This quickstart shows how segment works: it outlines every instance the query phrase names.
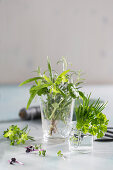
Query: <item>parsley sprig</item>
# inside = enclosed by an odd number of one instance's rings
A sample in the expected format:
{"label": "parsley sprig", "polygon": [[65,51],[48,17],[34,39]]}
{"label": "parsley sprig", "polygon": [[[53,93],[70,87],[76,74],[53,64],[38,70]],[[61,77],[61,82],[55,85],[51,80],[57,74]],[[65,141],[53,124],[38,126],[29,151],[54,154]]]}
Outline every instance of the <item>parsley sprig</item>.
{"label": "parsley sprig", "polygon": [[28,129],[28,125],[23,128],[22,130],[16,125],[12,125],[5,131],[4,131],[3,135],[4,137],[9,139],[11,142],[10,144],[13,145],[16,143],[16,144],[20,144],[20,143],[24,144],[27,140],[33,140],[34,142],[34,138],[30,136],[28,136],[29,130]]}
{"label": "parsley sprig", "polygon": [[[78,130],[81,130],[84,134],[89,133],[93,135],[94,137],[96,134],[97,138],[99,138],[103,137],[104,134],[107,130],[108,121],[105,114],[104,114],[101,112],[105,109],[107,102],[105,103],[101,102],[100,99],[100,97],[98,100],[91,103],[89,102],[91,101],[90,99],[91,93],[88,97],[84,96],[83,95],[82,100],[77,99],[79,100],[77,102],[76,101],[75,110],[76,118],[77,122],[76,126]],[[78,107],[78,103],[76,103],[79,102],[79,106]]]}

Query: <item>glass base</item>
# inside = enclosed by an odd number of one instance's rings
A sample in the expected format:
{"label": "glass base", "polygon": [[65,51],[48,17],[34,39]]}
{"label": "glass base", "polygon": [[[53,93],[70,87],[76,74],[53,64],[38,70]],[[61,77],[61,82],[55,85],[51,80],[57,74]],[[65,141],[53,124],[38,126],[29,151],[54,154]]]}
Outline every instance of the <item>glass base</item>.
{"label": "glass base", "polygon": [[69,148],[69,149],[71,152],[76,151],[83,153],[87,153],[92,152],[93,148],[92,146],[81,146],[75,147],[70,145]]}
{"label": "glass base", "polygon": [[43,136],[43,139],[45,143],[53,145],[60,144],[64,143],[66,139],[67,138],[58,137],[54,137],[50,136],[52,137]]}
{"label": "glass base", "polygon": [[43,119],[42,122],[43,136],[45,140],[46,141],[50,139],[51,140],[56,140],[54,141],[58,140],[57,141],[64,139],[68,137],[70,132],[70,128],[69,123],[70,125],[71,120],[67,121],[66,124],[62,121],[60,120],[55,120],[53,125],[51,120],[49,120]]}

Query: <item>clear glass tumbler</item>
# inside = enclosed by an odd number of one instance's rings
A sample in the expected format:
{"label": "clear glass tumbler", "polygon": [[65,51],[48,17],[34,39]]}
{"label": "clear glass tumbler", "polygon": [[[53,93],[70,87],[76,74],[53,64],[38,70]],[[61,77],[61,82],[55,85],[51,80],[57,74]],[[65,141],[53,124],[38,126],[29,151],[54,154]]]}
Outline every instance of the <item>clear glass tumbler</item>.
{"label": "clear glass tumbler", "polygon": [[71,129],[69,137],[69,150],[72,151],[79,151],[88,152],[92,151],[93,147],[93,136],[90,134],[84,134],[82,131],[78,130],[77,131],[76,125],[76,121],[73,121],[71,124]]}
{"label": "clear glass tumbler", "polygon": [[70,99],[66,100],[63,99],[60,95],[56,98],[51,95],[47,96],[43,96],[45,97],[41,98],[41,116],[42,122],[43,136],[46,141],[49,139],[55,139],[54,142],[58,139],[58,140],[67,138],[69,136],[70,130],[70,125],[72,121],[73,113],[74,104],[74,100]]}

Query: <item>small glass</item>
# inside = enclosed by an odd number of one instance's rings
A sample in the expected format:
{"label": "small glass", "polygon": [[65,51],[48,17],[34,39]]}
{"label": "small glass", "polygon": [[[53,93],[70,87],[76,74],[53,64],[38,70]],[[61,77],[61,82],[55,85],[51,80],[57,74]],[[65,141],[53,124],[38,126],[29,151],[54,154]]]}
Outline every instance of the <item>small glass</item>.
{"label": "small glass", "polygon": [[87,152],[91,152],[93,148],[93,136],[90,134],[85,134],[81,131],[79,129],[78,131],[76,127],[76,123],[74,120],[71,125],[71,131],[69,137],[69,150],[72,151],[78,151]]}

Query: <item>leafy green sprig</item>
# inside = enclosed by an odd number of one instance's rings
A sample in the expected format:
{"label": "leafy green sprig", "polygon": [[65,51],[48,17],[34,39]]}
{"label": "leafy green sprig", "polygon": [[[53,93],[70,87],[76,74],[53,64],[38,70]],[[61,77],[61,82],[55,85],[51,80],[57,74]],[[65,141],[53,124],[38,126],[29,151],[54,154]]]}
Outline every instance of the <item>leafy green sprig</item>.
{"label": "leafy green sprig", "polygon": [[39,156],[41,156],[41,155],[45,157],[46,151],[47,150],[39,150],[38,154],[39,152]]}
{"label": "leafy green sprig", "polygon": [[62,154],[60,149],[57,153],[57,156],[62,157],[63,157],[63,154]]}
{"label": "leafy green sprig", "polygon": [[46,151],[45,149],[42,149],[42,144],[38,145],[36,144],[34,148],[39,151],[38,152],[39,156],[41,156],[41,155],[45,157]]}
{"label": "leafy green sprig", "polygon": [[22,130],[16,125],[12,125],[5,131],[4,131],[3,135],[4,137],[9,139],[11,143],[9,144],[14,145],[15,143],[18,144],[22,144],[20,143],[24,144],[26,144],[24,143],[28,140],[30,140],[34,141],[34,138],[28,135],[29,131],[28,129],[28,125],[24,128]]}
{"label": "leafy green sprig", "polygon": [[37,149],[42,149],[42,144],[37,145],[36,143],[34,148]]}
{"label": "leafy green sprig", "polygon": [[[77,129],[82,131],[82,132],[86,134],[87,133],[89,133],[95,136],[96,134],[97,138],[99,138],[103,137],[104,134],[107,130],[108,121],[105,114],[102,113],[102,112],[106,106],[107,102],[105,103],[101,102],[100,99],[100,97],[98,100],[91,103],[90,104],[90,99],[91,93],[90,95],[86,97],[84,96],[83,95],[82,100],[77,100],[75,107],[75,111],[77,123],[76,125]],[[78,103],[77,102],[79,102],[79,106],[78,107]]]}
{"label": "leafy green sprig", "polygon": [[26,148],[26,153],[29,153],[34,151],[38,151],[39,156],[45,156],[46,152],[46,150],[44,149],[42,149],[42,145],[41,144],[39,145],[36,144],[35,146],[31,145],[24,148]]}

